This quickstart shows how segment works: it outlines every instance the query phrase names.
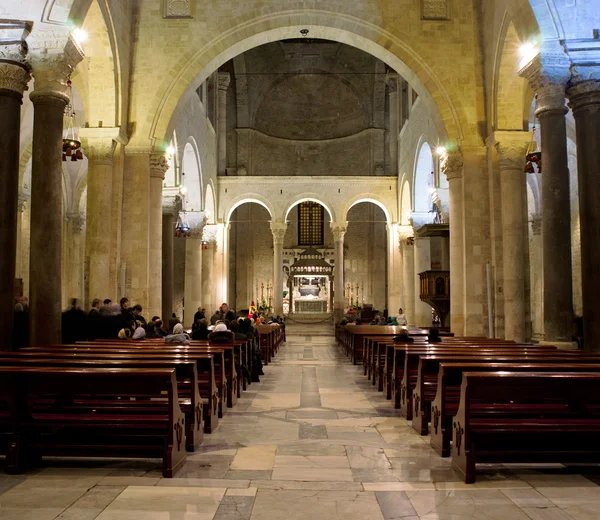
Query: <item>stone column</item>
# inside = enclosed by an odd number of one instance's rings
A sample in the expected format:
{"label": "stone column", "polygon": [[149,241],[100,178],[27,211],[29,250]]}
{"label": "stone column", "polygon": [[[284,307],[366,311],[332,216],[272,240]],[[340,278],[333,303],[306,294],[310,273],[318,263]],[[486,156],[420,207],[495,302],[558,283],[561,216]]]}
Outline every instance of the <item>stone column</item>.
{"label": "stone column", "polygon": [[417,237],[414,240],[414,307],[415,325],[419,327],[426,327],[431,325],[432,321],[431,307],[426,303],[421,300],[420,295],[421,291],[420,278],[420,273],[430,270],[431,266],[431,260],[430,239],[426,237],[421,238]]}
{"label": "stone column", "polygon": [[451,330],[458,336],[464,335],[465,325],[465,296],[464,221],[463,178],[463,158],[461,152],[449,152],[443,157],[441,171],[446,175],[449,185],[450,266],[450,316]]}
{"label": "stone column", "polygon": [[227,149],[226,145],[227,137],[227,127],[226,123],[227,107],[227,90],[230,83],[230,73],[220,72],[218,74],[218,97],[217,120],[217,133],[218,155],[218,175],[226,175],[227,157]]}
{"label": "stone column", "polygon": [[161,297],[162,299],[162,221],[163,215],[162,206],[163,200],[162,193],[165,174],[169,167],[168,161],[164,153],[152,153],[150,157],[149,215],[148,223],[150,235],[148,241],[149,260],[148,267],[149,271],[148,282],[148,305],[147,316],[160,315],[162,310]]}
{"label": "stone column", "polygon": [[334,321],[339,322],[343,318],[345,309],[344,288],[344,236],[347,230],[347,222],[337,223],[332,222],[331,227],[334,239],[334,299]]}
{"label": "stone column", "polygon": [[33,55],[32,60],[35,89],[30,95],[34,108],[34,119],[32,161],[30,269],[30,345],[45,346],[61,342],[61,295],[62,193],[62,146],[64,109],[68,100],[66,82],[72,71],[83,56],[75,42],[70,37],[60,52],[50,51]]}
{"label": "stone column", "polygon": [[544,340],[544,294],[543,265],[542,223],[542,214],[534,214],[531,221],[532,234],[530,242],[530,252],[529,250],[530,262],[531,296],[532,339],[539,341]]}
{"label": "stone column", "polygon": [[174,239],[176,216],[178,204],[178,198],[174,196],[163,199],[162,245],[162,312],[161,316],[164,321],[168,320],[174,311],[173,299],[174,297]]}
{"label": "stone column", "polygon": [[110,297],[113,291],[110,282],[111,247],[112,231],[112,203],[113,155],[119,130],[118,128],[88,128],[80,130],[85,154],[88,158],[86,232],[85,248],[88,264],[87,297],[86,308],[90,308],[92,300],[96,298],[104,299]]}
{"label": "stone column", "polygon": [[185,326],[191,326],[193,323],[193,318],[198,308],[203,304],[202,299],[202,269],[203,265],[202,234],[202,228],[197,228],[190,231],[190,235],[186,238],[185,259],[184,305],[184,311],[183,318]]}
{"label": "stone column", "polygon": [[409,325],[416,325],[414,307],[415,280],[414,265],[414,232],[411,226],[402,226],[399,232],[399,238],[402,256],[402,282],[403,291],[400,305],[403,309]]}
{"label": "stone column", "polygon": [[572,80],[567,93],[576,123],[577,159],[579,187],[582,277],[582,290],[585,351],[600,351],[600,310],[597,299],[600,292],[600,230],[600,218],[600,188],[597,175],[600,162],[600,147],[597,139],[600,134],[600,79],[577,82]]}
{"label": "stone column", "polygon": [[65,257],[63,261],[65,264],[65,283],[67,302],[74,298],[78,298],[85,307],[83,300],[84,295],[84,257],[85,247],[83,230],[85,225],[87,231],[86,220],[84,216],[78,213],[67,215],[66,230],[66,240]]}
{"label": "stone column", "polygon": [[202,304],[206,309],[208,314],[208,318],[216,311],[217,307],[215,292],[216,283],[214,279],[214,270],[216,243],[216,225],[205,225],[203,232],[202,239],[206,244],[206,248],[202,253]]}
{"label": "stone column", "polygon": [[402,293],[402,280],[403,266],[401,250],[399,241],[398,224],[389,224],[385,227],[388,233],[388,260],[387,264],[388,270],[387,276],[388,284],[388,293],[387,306],[389,315],[396,315],[399,307],[401,307]]}
{"label": "stone column", "polygon": [[0,122],[2,137],[0,141],[0,209],[0,246],[2,250],[0,257],[0,350],[12,350],[12,341],[14,298],[14,284],[16,268],[17,232],[17,217],[19,170],[20,120],[23,93],[30,78],[29,67],[25,62],[26,46],[21,44],[0,46],[0,57],[5,55],[8,59],[0,63]]}
{"label": "stone column", "polygon": [[525,242],[527,238],[524,234],[523,217],[527,210],[524,206],[525,199],[524,194],[526,189],[524,168],[526,151],[531,141],[531,133],[519,131],[495,132],[495,138],[499,159],[501,186],[504,282],[505,335],[505,339],[520,342],[525,341],[526,330],[525,311]]}
{"label": "stone column", "polygon": [[283,244],[287,228],[287,222],[271,222],[271,229],[273,236],[273,249],[274,253],[273,274],[273,306],[274,314],[281,316],[283,316],[283,291],[282,287],[283,281]]}
{"label": "stone column", "polygon": [[567,55],[562,54],[564,65],[554,61],[553,66],[542,66],[540,55],[519,73],[526,76],[531,86],[537,93],[537,107],[536,114],[540,121],[543,168],[542,193],[542,219],[544,298],[544,340],[551,342],[570,342],[572,334],[573,304],[571,244],[571,220],[565,217],[570,206],[570,177],[567,158],[567,139],[565,114],[569,111],[565,105],[565,87],[569,74]]}
{"label": "stone column", "polygon": [[[400,130],[399,125],[399,113],[398,74],[388,74],[387,78],[389,105],[389,165],[388,174],[392,176],[398,175],[398,139]],[[391,312],[391,308],[387,309]]]}

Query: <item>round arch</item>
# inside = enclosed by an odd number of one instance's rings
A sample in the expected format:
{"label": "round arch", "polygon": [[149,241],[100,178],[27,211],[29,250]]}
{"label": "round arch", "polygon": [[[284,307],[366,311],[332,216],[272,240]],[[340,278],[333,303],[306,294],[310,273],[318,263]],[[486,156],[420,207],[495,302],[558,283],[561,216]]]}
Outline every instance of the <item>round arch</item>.
{"label": "round arch", "polygon": [[[146,134],[140,137],[149,139],[160,148],[167,136],[172,132],[173,122],[184,109],[186,99],[221,65],[243,52],[266,43],[297,37],[301,29],[309,29],[311,38],[335,41],[359,48],[381,60],[399,73],[414,89],[428,108],[440,137],[445,140],[450,136],[454,139],[465,139],[459,112],[442,80],[434,74],[433,69],[417,51],[399,37],[376,25],[355,17],[327,11],[299,9],[273,14],[267,14],[239,24],[235,29],[223,31],[222,35],[203,47],[182,67],[180,65],[168,72],[152,103],[154,115]],[[415,66],[416,73],[409,65]]]}
{"label": "round arch", "polygon": [[427,213],[431,211],[432,205],[432,201],[430,189],[433,189],[432,180],[432,174],[434,170],[434,157],[430,146],[423,136],[420,141],[415,158],[413,181],[412,188],[413,186],[413,204],[412,211],[419,213]]}
{"label": "round arch", "polygon": [[232,204],[227,213],[225,221],[227,224],[230,223],[233,212],[240,206],[247,203],[254,203],[258,204],[263,207],[268,211],[272,220],[274,214],[273,210],[270,205],[262,196],[254,194],[245,194],[244,196],[234,200]]}
{"label": "round arch", "polygon": [[348,213],[352,208],[358,204],[363,203],[371,203],[379,207],[384,213],[386,220],[387,224],[391,224],[392,220],[391,217],[390,212],[383,202],[376,199],[373,195],[367,194],[366,196],[362,195],[357,197],[353,200],[349,202],[344,211],[344,220],[347,220]]}
{"label": "round arch", "polygon": [[303,202],[314,202],[319,204],[323,206],[328,213],[330,218],[331,222],[335,222],[334,214],[328,205],[318,198],[314,196],[301,196],[301,198],[297,199],[287,207],[284,217],[284,221],[287,221],[290,212],[294,207]]}
{"label": "round arch", "polygon": [[202,172],[197,145],[193,137],[190,137],[184,147],[182,157],[182,180],[187,191],[184,198],[184,206],[187,211],[201,211],[203,208],[204,195],[202,191],[203,181]]}

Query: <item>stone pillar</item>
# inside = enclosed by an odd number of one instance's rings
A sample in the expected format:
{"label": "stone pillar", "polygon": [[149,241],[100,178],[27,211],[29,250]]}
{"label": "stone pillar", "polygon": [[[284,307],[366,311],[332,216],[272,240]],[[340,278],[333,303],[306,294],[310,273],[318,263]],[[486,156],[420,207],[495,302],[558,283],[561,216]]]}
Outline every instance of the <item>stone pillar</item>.
{"label": "stone pillar", "polygon": [[465,280],[464,237],[463,178],[463,160],[461,152],[449,152],[443,158],[441,170],[446,176],[449,184],[450,267],[450,315],[451,330],[458,336],[464,335],[465,325]]}
{"label": "stone pillar", "polygon": [[597,139],[600,134],[600,79],[578,82],[572,81],[567,93],[576,123],[577,157],[579,188],[581,242],[582,288],[584,335],[584,346],[587,351],[600,351],[600,310],[597,299],[600,292],[600,264],[597,260],[600,256],[600,203],[600,188],[597,175],[600,162],[600,147]]}
{"label": "stone pillar", "polygon": [[75,66],[83,57],[81,51],[70,37],[62,50],[36,54],[32,58],[35,89],[30,95],[34,108],[34,119],[32,160],[30,288],[30,344],[36,346],[46,346],[61,342],[61,309],[62,293],[61,289],[62,199],[62,146],[64,109],[68,100],[66,82]]}
{"label": "stone pillar", "polygon": [[334,299],[334,321],[339,322],[343,318],[345,309],[344,288],[344,236],[347,230],[347,222],[337,223],[332,222],[331,227],[334,239]]}
{"label": "stone pillar", "polygon": [[112,229],[112,205],[113,155],[119,130],[118,128],[88,128],[80,130],[85,154],[88,158],[86,226],[86,256],[88,264],[87,297],[86,308],[91,307],[91,303],[94,298],[104,299],[110,297],[113,292],[110,282],[111,249]]}
{"label": "stone pillar", "polygon": [[162,244],[162,312],[161,316],[164,321],[168,320],[174,311],[174,306],[173,302],[174,296],[174,237],[178,197],[169,197],[163,200]]}
{"label": "stone pillar", "polygon": [[17,216],[19,173],[19,153],[21,108],[23,93],[30,78],[29,68],[25,62],[26,46],[21,43],[17,45],[0,46],[0,56],[6,55],[8,59],[0,63],[0,121],[2,137],[0,141],[0,209],[0,246],[2,250],[0,257],[0,350],[11,350],[12,346],[14,291],[17,252]]}
{"label": "stone pillar", "polygon": [[202,229],[197,229],[190,232],[190,235],[186,238],[185,259],[184,305],[183,322],[187,328],[192,326],[194,315],[202,304],[202,269],[203,265],[202,236]]}
{"label": "stone pillar", "polygon": [[87,234],[86,218],[78,213],[67,215],[66,230],[66,239],[65,258],[62,260],[65,265],[65,283],[67,302],[74,298],[78,298],[85,307],[83,299],[84,295],[84,262],[85,240],[83,232],[85,225]]}
{"label": "stone pillar", "polygon": [[214,274],[215,252],[217,246],[216,239],[216,225],[206,225],[204,228],[202,238],[206,245],[202,253],[202,304],[206,309],[208,314],[207,319],[216,311],[218,305],[223,302],[216,303],[215,292],[216,283]]}
{"label": "stone pillar", "polygon": [[[388,74],[387,79],[389,103],[389,164],[388,175],[394,176],[398,176],[398,139],[400,130],[399,125],[399,118],[400,112],[399,105],[398,78],[398,74]],[[388,308],[391,314],[391,308]]]}
{"label": "stone pillar", "polygon": [[537,107],[536,114],[540,121],[543,168],[542,193],[542,218],[544,297],[544,340],[551,342],[570,342],[572,335],[573,303],[571,244],[571,223],[569,218],[565,218],[566,212],[570,206],[570,176],[568,167],[566,123],[565,114],[569,111],[565,105],[565,86],[569,75],[568,58],[561,51],[560,56],[564,64],[554,60],[552,66],[542,66],[540,55],[519,73],[526,76],[531,86],[537,93]]}
{"label": "stone pillar", "polygon": [[402,282],[403,266],[401,250],[399,241],[398,224],[388,224],[386,228],[388,235],[387,246],[388,252],[387,273],[388,287],[387,296],[388,294],[387,305],[389,315],[396,315],[399,307],[401,307],[402,295]]}
{"label": "stone pillar", "polygon": [[430,239],[426,237],[421,238],[417,237],[414,240],[414,307],[415,325],[419,327],[427,327],[431,325],[432,321],[431,307],[426,303],[421,300],[420,295],[421,291],[420,278],[420,273],[430,270],[431,266],[431,260]]}
{"label": "stone pillar", "polygon": [[544,301],[543,258],[542,229],[542,214],[533,214],[531,225],[532,231],[529,252],[530,259],[531,301],[532,339],[539,341],[544,340]]}
{"label": "stone pillar", "polygon": [[149,228],[148,249],[149,253],[148,304],[147,316],[160,315],[162,310],[161,300],[162,296],[162,223],[163,213],[162,206],[163,200],[162,193],[165,174],[169,167],[168,161],[164,153],[152,153],[150,157],[149,215],[148,224]]}
{"label": "stone pillar", "polygon": [[409,325],[416,325],[414,307],[415,280],[414,265],[414,232],[411,226],[403,226],[399,232],[399,238],[402,254],[402,282],[403,291],[400,305],[403,309]]}
{"label": "stone pillar", "polygon": [[287,223],[283,222],[271,222],[271,229],[273,236],[273,249],[274,253],[273,276],[273,306],[274,314],[281,316],[283,316],[283,269],[283,244],[287,228]]}
{"label": "stone pillar", "polygon": [[525,199],[524,194],[526,189],[524,168],[526,151],[531,141],[531,133],[519,131],[494,132],[499,159],[501,185],[504,282],[505,339],[523,342],[526,338],[525,303],[525,242],[528,238],[524,236],[523,216],[527,209],[524,205]]}
{"label": "stone pillar", "polygon": [[217,125],[218,162],[218,175],[226,175],[227,157],[226,149],[227,133],[226,117],[227,113],[227,90],[230,83],[230,73],[220,72],[218,74],[218,92]]}

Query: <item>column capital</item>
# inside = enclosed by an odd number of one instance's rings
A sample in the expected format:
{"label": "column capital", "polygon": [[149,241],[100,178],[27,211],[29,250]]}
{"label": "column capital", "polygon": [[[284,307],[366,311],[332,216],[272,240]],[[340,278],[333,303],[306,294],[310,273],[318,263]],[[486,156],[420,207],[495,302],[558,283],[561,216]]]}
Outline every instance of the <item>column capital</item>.
{"label": "column capital", "polygon": [[540,214],[536,214],[532,215],[532,231],[533,235],[537,235],[537,236],[541,235],[542,231],[542,215]]}
{"label": "column capital", "polygon": [[155,153],[150,153],[150,178],[159,178],[161,181],[164,180],[166,171],[169,169],[169,163],[167,158],[165,154],[160,152]]}
{"label": "column capital", "polygon": [[219,230],[219,224],[208,224],[203,227],[202,240],[210,244],[214,245],[217,243]]}
{"label": "column capital", "polygon": [[551,49],[545,48],[519,71],[519,75],[527,80],[532,89],[537,93],[537,104],[536,115],[542,115],[549,112],[556,112],[565,113],[569,110],[565,107],[565,89],[571,74],[569,57],[565,53],[561,46]]}
{"label": "column capital", "polygon": [[217,76],[217,80],[218,90],[222,91],[226,91],[230,83],[231,79],[230,74],[227,72],[218,72]]}
{"label": "column capital", "polygon": [[72,230],[74,234],[81,234],[86,221],[85,216],[81,214],[77,213],[67,214],[67,221],[71,222]]}
{"label": "column capital", "polygon": [[167,188],[163,188],[163,215],[171,215],[176,216],[181,206],[181,197],[179,193],[179,189],[176,187],[171,187]]}
{"label": "column capital", "polygon": [[331,222],[330,226],[334,237],[335,242],[343,241],[345,233],[346,233],[348,224],[347,222]]}
{"label": "column capital", "polygon": [[496,131],[491,137],[498,154],[501,171],[507,171],[516,170],[523,171],[526,161],[525,157],[532,139],[532,133],[523,131]]}
{"label": "column capital", "polygon": [[54,97],[68,102],[67,81],[73,71],[84,56],[82,49],[66,28],[49,31],[37,31],[29,40],[29,60],[32,66],[34,81],[34,91],[29,95],[34,103],[45,97]]}
{"label": "column capital", "polygon": [[463,174],[463,170],[464,162],[462,153],[459,151],[450,151],[445,153],[442,157],[441,162],[441,172],[446,176],[449,181],[455,179],[462,178]]}
{"label": "column capital", "polygon": [[574,114],[585,111],[594,112],[598,112],[600,109],[600,79],[590,79],[592,80],[581,81],[579,82],[571,81],[567,93],[569,100],[569,105],[572,109]]}
{"label": "column capital", "polygon": [[120,134],[120,128],[80,128],[79,135],[82,140],[83,146],[90,165],[105,165],[112,166],[116,144]]}
{"label": "column capital", "polygon": [[270,226],[272,232],[274,244],[283,244],[288,225],[286,222],[271,221]]}
{"label": "column capital", "polygon": [[398,74],[396,73],[387,73],[385,79],[387,85],[390,93],[394,93],[397,92],[398,88]]}
{"label": "column capital", "polygon": [[27,90],[27,84],[31,78],[29,65],[26,60],[28,49],[27,44],[25,40],[31,31],[33,22],[16,20],[3,20],[0,32],[0,89],[13,91],[22,96],[24,91]]}

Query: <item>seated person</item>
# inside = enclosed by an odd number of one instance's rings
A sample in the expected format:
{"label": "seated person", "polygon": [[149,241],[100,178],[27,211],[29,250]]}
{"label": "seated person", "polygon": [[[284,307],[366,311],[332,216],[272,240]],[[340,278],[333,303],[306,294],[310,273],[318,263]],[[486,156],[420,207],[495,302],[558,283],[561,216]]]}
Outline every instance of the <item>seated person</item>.
{"label": "seated person", "polygon": [[184,332],[183,325],[180,323],[176,323],[173,328],[173,334],[167,335],[165,338],[165,342],[172,343],[189,344],[190,340],[189,335]]}
{"label": "seated person", "polygon": [[404,329],[400,331],[400,332],[397,336],[393,337],[393,341],[397,343],[410,343],[414,342],[413,338],[409,336],[409,334],[408,330]]}
{"label": "seated person", "polygon": [[222,322],[218,322],[213,331],[208,335],[208,340],[212,343],[229,343],[233,342],[234,338],[234,333],[227,329],[226,324]]}
{"label": "seated person", "polygon": [[431,328],[429,331],[428,338],[428,342],[440,342],[442,341],[440,335],[439,329],[435,328]]}
{"label": "seated person", "polygon": [[196,322],[196,326],[192,333],[192,340],[207,340],[209,333],[208,327],[208,323],[206,319],[200,319]]}

